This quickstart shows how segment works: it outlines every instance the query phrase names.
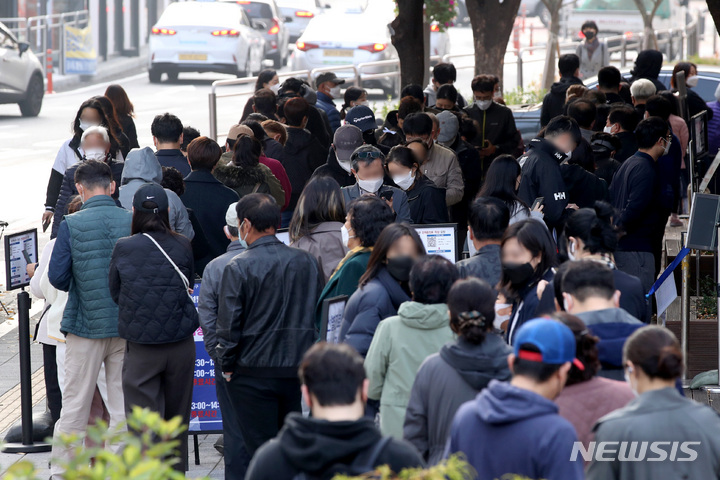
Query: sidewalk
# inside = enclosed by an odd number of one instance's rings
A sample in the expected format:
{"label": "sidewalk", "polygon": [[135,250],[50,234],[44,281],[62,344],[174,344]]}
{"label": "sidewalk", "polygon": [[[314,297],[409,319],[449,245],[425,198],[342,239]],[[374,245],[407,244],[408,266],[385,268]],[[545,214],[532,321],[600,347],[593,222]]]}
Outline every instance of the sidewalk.
{"label": "sidewalk", "polygon": [[109,58],[107,61],[98,61],[96,74],[93,76],[69,75],[59,75],[57,67],[53,74],[53,88],[55,93],[67,91],[88,85],[105,82],[135,74],[140,73],[147,70],[148,54],[147,46],[140,49],[140,56],[132,57],[117,56]]}

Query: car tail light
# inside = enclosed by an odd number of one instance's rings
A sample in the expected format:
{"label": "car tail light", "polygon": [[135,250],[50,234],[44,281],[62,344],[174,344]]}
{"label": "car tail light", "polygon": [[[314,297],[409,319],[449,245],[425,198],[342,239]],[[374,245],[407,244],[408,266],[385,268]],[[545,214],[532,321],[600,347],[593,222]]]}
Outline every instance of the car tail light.
{"label": "car tail light", "polygon": [[303,41],[299,41],[297,42],[296,43],[296,47],[297,49],[302,51],[306,51],[319,48],[319,45],[311,43],[301,42]]}
{"label": "car tail light", "polygon": [[371,52],[371,53],[375,53],[380,52],[386,49],[387,48],[387,44],[381,43],[373,43],[375,44],[363,45],[358,47],[359,49]]}
{"label": "car tail light", "polygon": [[432,24],[430,28],[431,32],[439,32],[440,30],[440,28],[438,24]]}
{"label": "car tail light", "polygon": [[295,14],[295,16],[303,18],[312,18],[314,17],[314,13],[313,12],[305,11],[296,11]]}
{"label": "car tail light", "polygon": [[177,32],[175,30],[164,28],[153,27],[151,31],[153,35],[175,35]]}
{"label": "car tail light", "polygon": [[625,32],[625,35],[626,39],[630,39],[633,38],[633,32],[631,31],[627,31],[629,32]]}
{"label": "car tail light", "polygon": [[239,4],[243,5],[247,5],[251,3],[249,0],[237,0],[236,3]]}
{"label": "car tail light", "polygon": [[267,33],[271,35],[274,35],[278,33],[279,31],[279,24],[278,20],[274,18],[273,21],[273,26],[269,29]]}
{"label": "car tail light", "polygon": [[214,36],[222,36],[237,37],[241,34],[238,30],[232,29],[223,29],[221,30],[216,30],[212,32],[213,37]]}

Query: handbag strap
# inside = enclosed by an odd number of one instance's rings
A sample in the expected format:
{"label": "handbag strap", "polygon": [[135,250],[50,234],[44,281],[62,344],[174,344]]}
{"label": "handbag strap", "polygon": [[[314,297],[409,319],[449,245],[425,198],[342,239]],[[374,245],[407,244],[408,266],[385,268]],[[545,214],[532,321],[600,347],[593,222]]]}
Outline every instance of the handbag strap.
{"label": "handbag strap", "polygon": [[189,292],[190,284],[188,279],[182,272],[179,268],[167,253],[159,244],[156,240],[147,233],[143,233],[143,235],[150,239],[155,245],[162,253],[171,264],[182,280],[185,287],[186,293],[187,291],[190,296]]}

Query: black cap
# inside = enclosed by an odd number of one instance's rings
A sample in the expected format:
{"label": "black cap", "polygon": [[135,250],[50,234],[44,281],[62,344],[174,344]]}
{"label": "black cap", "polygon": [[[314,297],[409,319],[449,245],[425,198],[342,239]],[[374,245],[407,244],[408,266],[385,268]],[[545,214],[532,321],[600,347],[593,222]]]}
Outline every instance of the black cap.
{"label": "black cap", "polygon": [[323,83],[328,82],[332,82],[336,85],[344,84],[346,80],[337,78],[336,73],[330,72],[324,72],[319,75],[316,79],[315,83],[317,88]]}
{"label": "black cap", "polygon": [[133,208],[137,211],[151,213],[157,213],[161,211],[167,211],[169,207],[168,197],[163,187],[155,183],[148,183],[141,185],[134,195],[133,200]]}

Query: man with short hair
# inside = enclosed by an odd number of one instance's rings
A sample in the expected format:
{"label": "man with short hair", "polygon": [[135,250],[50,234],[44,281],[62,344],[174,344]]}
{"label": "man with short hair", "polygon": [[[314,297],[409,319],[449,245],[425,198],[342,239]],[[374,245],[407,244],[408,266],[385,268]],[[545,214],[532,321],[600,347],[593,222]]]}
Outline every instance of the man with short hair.
{"label": "man with short hair", "polygon": [[332,134],[340,127],[341,123],[340,114],[332,100],[342,98],[341,85],[345,83],[345,79],[339,79],[334,72],[326,72],[321,74],[316,78],[317,96],[317,106],[327,114],[331,129]]}
{"label": "man with short hair", "polygon": [[494,101],[499,82],[498,76],[483,74],[475,77],[471,83],[474,99],[473,105],[467,107],[463,110],[469,117],[477,121],[479,126],[478,134],[472,144],[478,149],[483,165],[483,172],[485,172],[494,158],[501,154],[513,154],[518,148],[520,137],[512,112],[509,108]]}
{"label": "man with short hair", "polygon": [[622,76],[620,71],[616,67],[608,65],[601,68],[598,72],[598,85],[597,89],[606,95],[606,104],[625,103],[619,93],[621,88]]}
{"label": "man with short hair", "polygon": [[187,159],[181,150],[181,145],[183,141],[183,124],[177,116],[169,113],[164,113],[155,117],[151,125],[151,130],[158,160],[163,167],[175,167],[185,178],[191,171],[191,167]]}
{"label": "man with short hair", "polygon": [[614,158],[621,163],[634,154],[637,150],[637,141],[634,132],[635,129],[642,118],[632,106],[626,104],[613,107],[609,112],[604,131],[613,135],[621,142],[621,148],[617,149]]}
{"label": "man with short hair", "polygon": [[559,57],[558,63],[558,67],[560,75],[560,80],[552,85],[550,91],[545,96],[543,100],[541,112],[541,126],[545,126],[555,117],[562,114],[564,106],[566,102],[566,92],[571,85],[582,85],[583,83],[579,77],[579,70],[580,62],[579,57],[575,54],[564,54]]}
{"label": "man with short hair", "polygon": [[351,154],[351,173],[355,178],[355,184],[343,187],[342,191],[346,205],[350,205],[351,201],[363,195],[373,195],[384,199],[395,213],[397,222],[413,223],[410,214],[407,196],[401,189],[384,184],[385,174],[384,162],[385,158],[381,151],[372,145],[362,145]]}
{"label": "man with short hair", "polygon": [[[75,172],[76,187],[83,202],[80,211],[66,216],[59,228],[48,271],[49,281],[56,289],[69,292],[60,328],[66,339],[65,368],[65,385],[61,415],[54,429],[54,440],[59,441],[61,435],[82,434],[86,432],[92,402],[100,369],[104,364],[108,391],[106,407],[110,415],[109,427],[114,430],[126,419],[122,384],[122,368],[125,351],[125,342],[118,334],[118,306],[113,302],[108,285],[109,266],[114,246],[118,239],[131,235],[132,213],[117,206],[111,195],[116,190],[110,167],[104,163],[96,160],[85,160]],[[51,471],[53,479],[63,478],[64,462],[69,462],[73,452],[55,443]]]}
{"label": "man with short hair", "polygon": [[641,119],[644,117],[645,109],[645,104],[648,98],[649,98],[655,94],[657,90],[653,82],[647,79],[639,79],[634,81],[630,87],[632,102]]}
{"label": "man with short hair", "polygon": [[518,159],[522,169],[522,176],[518,196],[528,205],[532,205],[537,198],[542,197],[544,219],[549,228],[561,229],[568,201],[567,189],[561,173],[560,163],[566,160],[582,139],[577,122],[568,116],[559,116],[552,119],[546,128],[544,138],[538,137],[531,140],[527,153]]}
{"label": "man with short hair", "polygon": [[671,140],[671,132],[667,122],[657,117],[651,117],[640,122],[635,130],[639,150],[624,162],[614,176],[610,189],[610,200],[616,211],[614,221],[621,233],[617,249],[614,255],[617,268],[640,279],[645,292],[649,292],[655,280],[655,265],[653,253],[653,232],[659,224],[659,211],[658,198],[656,190],[657,160],[669,151]]}
{"label": "man with short hair", "polygon": [[356,179],[352,172],[352,164],[351,157],[353,152],[358,148],[363,145],[363,132],[357,127],[351,124],[346,124],[337,129],[334,135],[334,139],[326,163],[315,170],[312,176],[323,176],[330,177],[336,180],[341,187],[347,187],[356,183]]}
{"label": "man with short hair", "polygon": [[584,99],[578,99],[568,105],[568,115],[577,122],[583,139],[589,144],[593,133],[593,128],[596,120],[597,112],[597,107],[591,101]]}
{"label": "man with short hair", "polygon": [[230,439],[233,431],[240,429],[248,452],[251,457],[261,445],[275,436],[288,412],[301,412],[300,386],[296,376],[303,354],[317,339],[314,320],[315,308],[324,283],[324,276],[315,258],[305,251],[286,246],[275,237],[277,226],[280,222],[280,208],[270,195],[254,193],[242,197],[236,206],[239,244],[247,249],[233,258],[223,271],[218,300],[216,357],[221,366],[222,378],[217,381],[226,381],[231,405],[225,411],[231,410],[237,421],[231,423],[224,414],[223,429]]}
{"label": "man with short hair", "polygon": [[[453,85],[457,78],[457,72],[455,66],[451,63],[442,62],[434,66],[432,70],[432,76],[430,82],[423,92],[425,96],[425,105],[428,107],[435,107],[436,103],[436,97],[438,89],[444,85]],[[467,105],[463,97],[458,92],[456,102],[457,106],[462,109]]]}
{"label": "man with short hair", "polygon": [[304,98],[309,105],[307,122],[306,127],[320,143],[324,148],[328,149],[332,139],[332,135],[326,113],[316,104],[317,98],[315,91],[309,85],[306,81],[292,77],[285,80],[280,87],[278,98],[278,109],[276,114],[278,121],[283,122],[285,121],[281,108],[288,99],[300,97]]}
{"label": "man with short hair", "polygon": [[224,185],[213,176],[212,172],[220,159],[221,151],[220,146],[213,140],[207,137],[201,136],[192,141],[188,146],[188,159],[193,170],[185,179],[185,192],[180,197],[184,205],[193,211],[208,243],[208,250],[202,254],[202,258],[195,258],[195,272],[202,277],[205,266],[213,259],[224,253],[229,243],[227,238],[222,233],[222,228],[225,223],[224,210],[232,203],[236,202],[239,198],[237,193]]}
{"label": "man with short hair", "polygon": [[195,139],[201,136],[200,132],[196,129],[190,126],[184,126],[183,131],[183,140],[180,146],[180,150],[187,159],[187,148],[190,143]]}
{"label": "man with short hair", "polygon": [[407,141],[420,140],[428,147],[428,158],[420,167],[424,175],[434,182],[436,186],[446,190],[446,203],[449,207],[461,201],[464,191],[462,172],[455,153],[451,150],[436,143],[432,138],[433,128],[433,121],[427,113],[415,113],[409,115],[404,119],[402,128]]}
{"label": "man with short hair", "polygon": [[[584,478],[582,456],[572,461],[571,454],[578,439],[573,425],[558,414],[558,407],[554,402],[565,384],[572,364],[584,371],[584,365],[575,358],[576,341],[571,329],[558,321],[547,319],[535,319],[526,323],[518,330],[514,343],[514,353],[508,356],[508,363],[513,375],[509,383],[494,380],[473,400],[464,404],[457,413],[453,422],[446,455],[462,452],[478,474],[478,478],[489,479],[517,477],[539,479],[580,480]],[[509,448],[497,448],[502,444]]]}
{"label": "man with short hair", "polygon": [[313,414],[307,418],[299,414],[290,414],[278,436],[258,450],[249,468],[247,480],[269,480],[297,478],[304,476],[315,478],[332,478],[336,475],[360,475],[369,472],[382,465],[386,465],[394,472],[423,466],[423,462],[416,450],[406,442],[382,436],[375,426],[373,420],[364,416],[367,399],[368,384],[361,356],[349,345],[320,343],[310,348],[304,357],[299,370],[303,398]]}
{"label": "man with short hair", "polygon": [[479,197],[471,204],[467,230],[469,234],[469,241],[473,243],[476,253],[473,257],[458,262],[457,266],[461,278],[475,277],[485,281],[492,286],[497,285],[501,278],[502,270],[500,251],[500,246],[503,235],[509,224],[510,213],[508,208],[503,201],[492,197]]}
{"label": "man with short hair", "polygon": [[[238,422],[236,413],[233,409],[227,382],[222,381],[222,369],[216,353],[217,341],[217,322],[220,285],[225,267],[230,263],[232,259],[245,250],[239,241],[236,201],[228,206],[224,218],[224,225],[221,230],[223,234],[229,241],[226,252],[209,262],[205,268],[202,279],[198,303],[198,313],[200,325],[202,329],[205,348],[214,362],[215,372],[215,384],[218,400],[224,421],[232,425]],[[226,478],[231,479],[243,479],[251,458],[245,448],[241,431],[236,428],[226,430],[223,438],[223,450]]]}
{"label": "man with short hair", "polygon": [[441,112],[446,110],[455,112],[459,112],[460,110],[457,106],[457,101],[458,93],[456,88],[449,83],[438,88],[436,95],[436,101],[434,109]]}

